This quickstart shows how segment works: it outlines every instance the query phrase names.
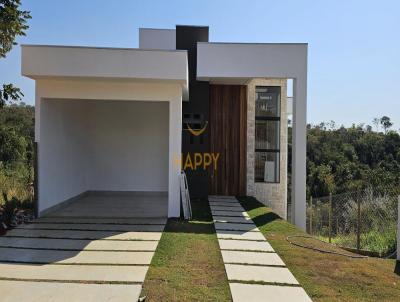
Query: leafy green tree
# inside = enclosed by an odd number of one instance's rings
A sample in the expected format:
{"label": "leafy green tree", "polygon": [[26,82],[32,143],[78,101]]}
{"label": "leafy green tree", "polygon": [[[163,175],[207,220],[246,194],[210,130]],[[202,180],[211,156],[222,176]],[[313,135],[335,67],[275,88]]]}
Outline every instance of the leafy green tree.
{"label": "leafy green tree", "polygon": [[0,162],[11,163],[24,160],[26,156],[27,143],[24,137],[18,135],[16,131],[12,129],[8,129],[2,125],[0,128]]}
{"label": "leafy green tree", "polygon": [[386,135],[388,129],[394,124],[391,122],[389,117],[385,116],[383,116],[380,120],[380,122],[384,129]]}
{"label": "leafy green tree", "polygon": [[349,128],[343,127],[326,127],[327,123],[320,123],[319,125],[307,125],[307,194],[316,197],[323,196],[331,193],[336,194],[363,189],[369,186],[380,188],[397,187],[400,180],[400,134],[394,131],[386,131],[386,134],[379,132],[372,131],[372,127],[363,125],[353,125]]}
{"label": "leafy green tree", "polygon": [[[5,58],[7,53],[11,50],[13,46],[17,44],[15,40],[17,36],[25,36],[25,32],[29,27],[27,24],[27,20],[31,18],[30,12],[26,11],[20,10],[21,2],[20,0],[0,0],[0,58]],[[11,84],[3,84],[0,90],[0,109],[8,102],[21,100],[23,95],[19,88],[15,87]]]}

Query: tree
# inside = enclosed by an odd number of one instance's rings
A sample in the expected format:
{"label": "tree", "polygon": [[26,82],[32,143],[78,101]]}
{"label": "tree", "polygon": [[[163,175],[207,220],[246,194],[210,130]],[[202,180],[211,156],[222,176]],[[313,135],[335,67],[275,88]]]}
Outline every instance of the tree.
{"label": "tree", "polygon": [[20,136],[14,129],[9,129],[1,125],[0,130],[0,161],[4,163],[11,163],[24,160],[26,156],[27,143],[24,137]]}
{"label": "tree", "polygon": [[390,120],[390,118],[386,116],[383,116],[380,120],[380,122],[384,129],[385,135],[387,132],[387,131],[393,124]]}
{"label": "tree", "polygon": [[381,120],[378,118],[374,118],[373,121],[374,126],[375,124],[376,132],[380,131],[379,130],[379,125]]}
{"label": "tree", "polygon": [[307,195],[315,197],[324,196],[330,193],[337,194],[361,190],[369,186],[374,186],[374,188],[397,188],[400,181],[400,134],[394,131],[387,131],[387,133],[371,131],[371,127],[362,125],[354,126],[347,128],[343,126],[334,130],[329,128],[325,129],[326,122],[321,124],[307,127]]}
{"label": "tree", "polygon": [[[11,50],[13,46],[17,44],[15,40],[17,36],[25,36],[25,32],[29,27],[27,24],[27,20],[31,18],[30,12],[26,11],[20,10],[21,2],[20,0],[0,0],[0,58],[5,58],[7,53]],[[8,102],[21,100],[23,95],[19,88],[15,87],[11,84],[3,84],[0,90],[0,109]]]}

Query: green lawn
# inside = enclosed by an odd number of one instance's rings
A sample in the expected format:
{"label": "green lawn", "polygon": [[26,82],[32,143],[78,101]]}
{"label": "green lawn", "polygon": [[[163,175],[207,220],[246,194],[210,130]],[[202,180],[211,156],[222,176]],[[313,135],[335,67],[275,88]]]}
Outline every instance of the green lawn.
{"label": "green lawn", "polygon": [[[242,204],[256,224],[313,300],[314,301],[400,301],[400,276],[394,273],[396,261],[372,258],[364,259],[352,259],[341,256],[321,253],[294,246],[285,240],[288,235],[300,234],[304,233],[272,212],[252,197],[240,198]],[[207,201],[192,201],[194,220],[190,223],[172,219],[168,220],[165,232],[163,234],[144,283],[143,294],[147,295],[147,301],[231,301],[231,296]],[[308,244],[332,250],[345,251],[317,241],[309,241]]]}
{"label": "green lawn", "polygon": [[[400,276],[394,273],[396,264],[395,260],[389,260],[373,258],[363,259],[353,259],[337,255],[325,254],[294,246],[286,241],[286,236],[304,233],[289,223],[281,219],[267,208],[252,197],[240,198],[241,203],[264,235],[314,301],[400,301]],[[321,248],[344,251],[326,244],[310,240],[308,243]]]}
{"label": "green lawn", "polygon": [[224,268],[212,219],[207,200],[201,201],[192,201],[194,220],[189,223],[173,219],[169,219],[165,230],[160,241],[145,280],[142,295],[147,295],[146,301],[231,301],[231,297],[228,283]]}

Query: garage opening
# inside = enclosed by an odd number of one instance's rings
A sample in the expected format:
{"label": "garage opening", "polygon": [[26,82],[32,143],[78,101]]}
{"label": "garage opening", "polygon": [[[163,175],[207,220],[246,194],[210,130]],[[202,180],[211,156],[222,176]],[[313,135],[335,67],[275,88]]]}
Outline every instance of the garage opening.
{"label": "garage opening", "polygon": [[91,100],[63,99],[41,99],[41,120],[39,154],[39,212],[43,215],[109,217],[167,217],[168,205],[168,166],[169,134],[169,102],[141,101]]}

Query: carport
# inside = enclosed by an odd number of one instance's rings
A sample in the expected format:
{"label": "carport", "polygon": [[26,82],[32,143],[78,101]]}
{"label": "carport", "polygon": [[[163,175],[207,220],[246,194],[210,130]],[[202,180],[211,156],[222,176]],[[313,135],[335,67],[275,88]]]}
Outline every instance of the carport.
{"label": "carport", "polygon": [[38,151],[37,166],[37,206],[39,216],[100,217],[176,217],[180,214],[179,186],[181,143],[181,117],[182,99],[187,96],[187,55],[185,51],[179,51],[53,46],[23,45],[22,50],[22,74],[36,81],[35,122],[35,139]]}

